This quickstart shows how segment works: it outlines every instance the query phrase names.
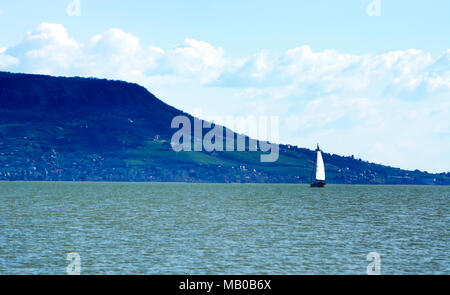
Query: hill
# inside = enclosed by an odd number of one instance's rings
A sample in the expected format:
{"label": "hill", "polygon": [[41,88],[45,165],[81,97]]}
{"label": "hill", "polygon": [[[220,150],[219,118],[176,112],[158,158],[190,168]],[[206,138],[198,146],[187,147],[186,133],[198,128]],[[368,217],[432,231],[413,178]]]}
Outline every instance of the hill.
{"label": "hill", "polygon": [[[137,181],[231,182],[308,183],[315,152],[307,149],[289,145],[280,145],[280,155],[278,161],[273,163],[260,163],[260,152],[174,152],[169,142],[175,130],[170,127],[173,116],[184,115],[193,120],[193,117],[164,103],[140,85],[130,83],[91,78],[70,78],[0,72],[0,180]],[[367,162],[358,159],[323,153],[328,183],[393,184],[450,184],[450,174],[432,174],[416,170],[408,171]]]}

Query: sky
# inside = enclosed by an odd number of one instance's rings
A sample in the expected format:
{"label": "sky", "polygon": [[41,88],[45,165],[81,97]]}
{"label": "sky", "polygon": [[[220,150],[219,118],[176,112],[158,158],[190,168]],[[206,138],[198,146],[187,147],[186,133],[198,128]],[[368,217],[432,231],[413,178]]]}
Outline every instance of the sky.
{"label": "sky", "polygon": [[280,142],[313,149],[318,141],[325,152],[356,157],[373,162],[408,169],[417,169],[433,172],[450,171],[450,1],[377,0],[315,1],[233,1],[196,0],[186,1],[43,0],[29,1],[20,0],[10,1],[0,0],[0,70],[5,71],[71,76],[91,76],[129,81],[141,84],[168,104],[206,119],[218,116],[278,116],[280,120]]}

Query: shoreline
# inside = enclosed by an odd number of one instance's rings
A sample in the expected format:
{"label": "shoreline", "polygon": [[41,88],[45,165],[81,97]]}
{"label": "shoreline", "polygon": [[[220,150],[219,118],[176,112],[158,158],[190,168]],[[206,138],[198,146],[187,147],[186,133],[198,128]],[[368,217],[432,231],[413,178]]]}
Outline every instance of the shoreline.
{"label": "shoreline", "polygon": [[[197,185],[202,184],[221,185],[225,184],[234,185],[290,185],[309,186],[309,183],[284,183],[268,182],[264,183],[252,182],[241,182],[243,183],[236,182],[232,183],[216,182],[167,182],[156,181],[154,182],[122,181],[44,181],[24,180],[10,181],[0,180],[0,183],[62,183],[85,184],[192,184]],[[365,184],[357,183],[353,184],[337,183],[326,183],[325,189],[330,186],[406,186],[439,187],[450,187],[450,184],[384,184]]]}

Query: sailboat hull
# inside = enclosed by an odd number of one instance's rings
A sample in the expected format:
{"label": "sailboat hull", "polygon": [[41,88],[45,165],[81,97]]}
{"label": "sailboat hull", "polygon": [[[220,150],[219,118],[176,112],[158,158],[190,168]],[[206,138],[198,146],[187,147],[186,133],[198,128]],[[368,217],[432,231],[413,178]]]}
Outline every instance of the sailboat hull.
{"label": "sailboat hull", "polygon": [[310,187],[323,187],[325,186],[325,182],[312,182],[314,183],[310,183]]}

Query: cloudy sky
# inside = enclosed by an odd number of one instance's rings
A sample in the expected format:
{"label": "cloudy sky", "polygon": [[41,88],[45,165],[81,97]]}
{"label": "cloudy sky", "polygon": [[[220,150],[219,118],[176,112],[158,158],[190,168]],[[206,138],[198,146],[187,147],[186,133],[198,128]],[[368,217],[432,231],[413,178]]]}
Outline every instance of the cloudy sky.
{"label": "cloudy sky", "polygon": [[280,116],[280,142],[313,148],[318,141],[326,152],[347,155],[402,168],[426,170],[432,172],[450,171],[450,1],[397,1],[378,0],[318,1],[228,1],[199,0],[183,1],[121,1],[87,0],[0,1],[0,70],[7,71],[70,76],[74,75],[118,79],[140,83],[164,101],[176,107],[206,118],[216,116]]}

